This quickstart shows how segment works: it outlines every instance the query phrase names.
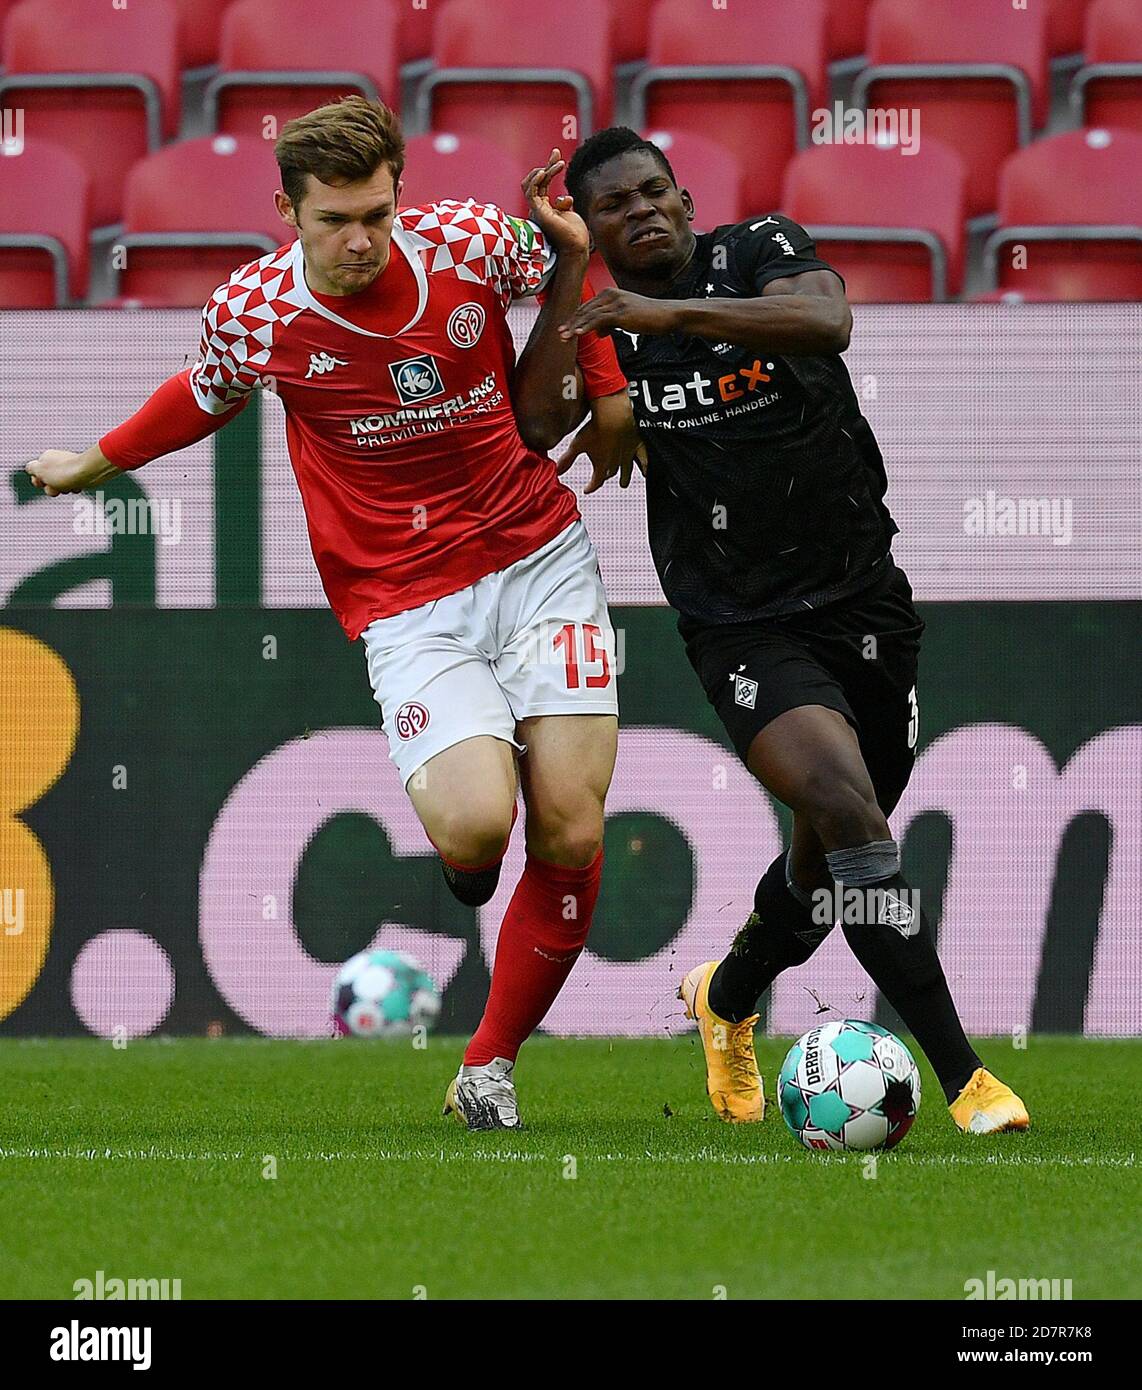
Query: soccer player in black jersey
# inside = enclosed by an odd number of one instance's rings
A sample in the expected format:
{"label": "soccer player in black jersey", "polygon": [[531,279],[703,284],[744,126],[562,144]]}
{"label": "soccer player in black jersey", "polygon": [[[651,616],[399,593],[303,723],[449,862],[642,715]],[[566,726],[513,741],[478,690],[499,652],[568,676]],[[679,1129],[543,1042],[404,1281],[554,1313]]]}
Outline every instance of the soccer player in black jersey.
{"label": "soccer player in black jersey", "polygon": [[726,1120],[760,1120],[765,1107],[753,1047],[757,999],[783,969],[805,962],[833,927],[838,902],[847,944],[929,1057],[959,1128],[976,1134],[1028,1127],[1023,1101],[985,1069],[963,1031],[923,912],[900,872],[900,852],[887,822],[912,773],[917,732],[916,671],[922,625],[905,575],[893,562],[884,463],[840,356],[849,344],[852,319],[841,277],[819,258],[804,228],[775,212],[695,236],[693,203],[660,150],[626,128],[611,128],[585,141],[570,164],[567,187],[618,287],[601,293],[580,309],[563,333],[611,332],[629,385],[634,418],[645,449],[649,539],[656,567],[693,665],[739,756],[764,787],[793,811],[792,845],[761,875],[752,912],[724,959],[692,969],[679,992],[703,1036],[710,1100]]}

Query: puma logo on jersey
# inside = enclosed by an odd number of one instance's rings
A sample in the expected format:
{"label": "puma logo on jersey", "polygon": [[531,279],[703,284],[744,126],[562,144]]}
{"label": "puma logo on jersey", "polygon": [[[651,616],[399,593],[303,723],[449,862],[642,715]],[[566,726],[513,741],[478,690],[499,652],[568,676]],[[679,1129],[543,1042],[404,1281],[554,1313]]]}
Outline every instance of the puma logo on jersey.
{"label": "puma logo on jersey", "polygon": [[325,352],[318,354],[310,354],[309,369],[305,375],[307,380],[314,376],[331,372],[337,366],[348,365],[347,361],[333,357]]}

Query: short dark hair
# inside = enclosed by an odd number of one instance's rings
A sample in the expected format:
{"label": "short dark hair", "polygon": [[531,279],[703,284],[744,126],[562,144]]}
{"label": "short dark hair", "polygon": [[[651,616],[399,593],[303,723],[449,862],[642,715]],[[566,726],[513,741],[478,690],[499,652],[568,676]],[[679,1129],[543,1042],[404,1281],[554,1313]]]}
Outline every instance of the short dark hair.
{"label": "short dark hair", "polygon": [[588,184],[593,174],[603,165],[613,159],[632,151],[644,151],[650,153],[677,188],[677,179],[669,161],[661,149],[628,127],[617,126],[605,129],[592,136],[581,145],[572,158],[566,176],[567,189],[580,215],[585,216],[588,203]]}
{"label": "short dark hair", "polygon": [[320,107],[286,123],[274,148],[284,190],[296,213],[302,201],[309,173],[325,184],[338,185],[371,177],[383,163],[389,165],[395,189],[402,172],[406,153],[398,117],[382,103],[352,95]]}

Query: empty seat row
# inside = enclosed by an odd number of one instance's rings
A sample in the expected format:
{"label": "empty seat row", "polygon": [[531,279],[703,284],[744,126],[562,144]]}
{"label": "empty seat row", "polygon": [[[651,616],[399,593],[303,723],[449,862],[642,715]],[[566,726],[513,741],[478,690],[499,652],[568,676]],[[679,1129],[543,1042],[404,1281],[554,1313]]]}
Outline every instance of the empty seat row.
{"label": "empty seat row", "polygon": [[[967,172],[957,152],[930,138],[913,154],[900,145],[825,145],[802,151],[789,162],[780,199],[774,205],[744,202],[733,194],[741,185],[733,155],[709,139],[686,132],[651,132],[695,200],[697,231],[706,230],[778,207],[812,231],[822,255],[843,274],[852,301],[923,301],[955,296],[964,286]],[[995,287],[1060,299],[1142,299],[1142,184],[1132,174],[1142,163],[1142,132],[1085,130],[1043,139],[1008,158],[1000,173],[999,224],[987,247]],[[124,226],[110,250],[117,275],[113,302],[200,305],[235,266],[292,239],[273,207],[278,171],[260,139],[218,135],[175,143],[138,161],[126,178]],[[0,307],[46,307],[84,298],[88,287],[91,180],[72,154],[47,142],[29,137],[19,153],[0,150]],[[410,139],[402,200],[406,206],[446,198],[480,198],[523,212],[518,165],[506,152],[471,137],[426,134]]]}
{"label": "empty seat row", "polygon": [[[493,23],[485,0],[448,0],[434,12],[433,67],[420,84],[414,126],[480,137],[526,164],[556,143],[568,151],[588,132],[613,120],[615,34],[647,19],[649,65],[635,75],[627,117],[634,125],[711,136],[735,156],[743,172],[740,198],[775,206],[788,160],[813,137],[818,115],[828,114],[828,37],[834,14],[827,0],[798,0],[797,5],[736,5],[716,11],[707,0],[659,0],[653,7],[633,5],[617,31],[611,0],[579,0],[536,16],[534,0],[496,0]],[[969,217],[995,209],[998,166],[1045,124],[1049,101],[1048,34],[1076,9],[1030,0],[1027,10],[988,0],[874,0],[867,19],[869,65],[858,75],[853,100],[859,108],[915,113],[922,132],[956,149],[966,166]],[[105,32],[107,9],[84,0],[24,0],[8,14],[0,103],[22,106],[37,135],[69,147],[92,176],[93,216],[100,225],[119,220],[127,169],[178,131],[177,13],[167,0],[119,9],[113,39]],[[236,0],[222,13],[221,68],[205,89],[209,121],[218,132],[273,139],[284,121],[349,90],[378,95],[395,106],[399,97],[400,30],[407,7],[388,0],[356,0],[351,27],[314,23],[312,0]],[[1075,99],[1092,121],[1142,130],[1142,7],[1137,0],[1094,0],[1086,20],[1100,61],[1076,76]],[[63,23],[67,15],[101,14],[103,28]]]}

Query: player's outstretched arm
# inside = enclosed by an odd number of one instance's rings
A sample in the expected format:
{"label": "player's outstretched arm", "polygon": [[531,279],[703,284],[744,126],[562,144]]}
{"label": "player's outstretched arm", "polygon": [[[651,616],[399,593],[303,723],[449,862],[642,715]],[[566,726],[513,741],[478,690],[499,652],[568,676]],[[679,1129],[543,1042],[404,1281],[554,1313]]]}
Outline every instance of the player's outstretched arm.
{"label": "player's outstretched arm", "polygon": [[42,488],[47,496],[77,492],[103,484],[154,459],[200,441],[221,428],[245,407],[249,398],[246,394],[235,404],[212,413],[201,408],[190,385],[190,371],[183,371],[165,381],[135,414],[82,453],[48,449],[24,466],[35,486]]}
{"label": "player's outstretched arm", "polygon": [[24,466],[35,486],[43,489],[47,497],[76,492],[100,485],[117,477],[124,471],[108,460],[96,444],[81,453],[51,449],[45,451]]}
{"label": "player's outstretched arm", "polygon": [[617,328],[645,335],[678,332],[720,342],[731,342],[762,352],[810,356],[844,352],[851,341],[852,316],[841,280],[829,270],[813,270],[771,281],[754,297],[675,300],[646,297],[618,289],[606,289],[575,313],[563,331],[570,337]]}

